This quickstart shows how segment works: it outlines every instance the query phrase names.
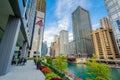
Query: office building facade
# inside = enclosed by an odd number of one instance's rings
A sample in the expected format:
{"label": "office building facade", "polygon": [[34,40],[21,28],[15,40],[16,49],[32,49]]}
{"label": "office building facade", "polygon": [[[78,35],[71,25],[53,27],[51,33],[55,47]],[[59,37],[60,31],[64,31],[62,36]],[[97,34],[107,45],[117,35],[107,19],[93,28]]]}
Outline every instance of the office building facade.
{"label": "office building facade", "polygon": [[50,52],[50,56],[54,58],[55,58],[55,55],[56,51],[55,53],[56,49],[55,51],[56,46],[55,42],[51,42]]}
{"label": "office building facade", "polygon": [[37,9],[36,14],[36,22],[34,31],[34,35],[33,39],[32,46],[30,53],[30,57],[40,57],[41,56],[42,48],[43,39],[44,31],[44,21],[45,23],[44,19],[45,21],[45,16],[46,4],[45,0],[37,0],[36,11]]}
{"label": "office building facade", "polygon": [[59,35],[55,35],[54,37],[55,47],[55,57],[58,57],[60,54],[60,36]]}
{"label": "office building facade", "polygon": [[30,48],[32,40],[33,32],[35,22],[35,18],[36,12],[35,14],[36,8],[36,0],[26,0],[28,1],[24,0],[3,0],[1,1],[0,2],[0,75],[4,75],[5,74],[10,70],[12,58],[14,53],[15,47],[20,47],[21,51],[21,57],[25,58],[27,57],[28,49]]}
{"label": "office building facade", "polygon": [[69,43],[69,50],[67,51],[69,51],[68,55],[72,55],[76,54],[75,41],[74,40],[70,42]]}
{"label": "office building facade", "polygon": [[107,17],[102,17],[104,18],[100,19],[100,23],[102,28],[107,28],[105,27],[111,28],[110,19]]}
{"label": "office building facade", "polygon": [[86,10],[79,6],[78,7],[72,14],[72,18],[73,30],[73,37],[75,41],[76,51],[77,49],[77,54],[78,54],[82,57],[87,57],[93,53],[93,47],[91,46],[93,46],[92,42],[91,37],[90,35],[92,30],[91,25],[89,13],[90,12]]}
{"label": "office building facade", "polygon": [[55,35],[54,38],[54,42],[51,43],[51,56],[54,57],[58,57],[60,54],[60,37],[57,35]]}
{"label": "office building facade", "polygon": [[114,36],[112,31],[113,30],[107,27],[105,28],[101,28],[96,30],[92,32],[92,37],[94,45],[95,53],[96,54],[98,55],[99,59],[114,59],[118,58],[118,50],[116,45]]}
{"label": "office building facade", "polygon": [[118,49],[120,55],[120,0],[104,0],[105,2],[105,3],[108,13],[111,23],[111,24],[115,38]]}
{"label": "office building facade", "polygon": [[44,55],[50,57],[51,49],[49,46],[47,49],[47,53],[48,54]]}
{"label": "office building facade", "polygon": [[64,30],[61,30],[60,33],[60,55],[62,55],[67,56],[68,52],[68,42],[69,44],[68,35],[68,31]]}

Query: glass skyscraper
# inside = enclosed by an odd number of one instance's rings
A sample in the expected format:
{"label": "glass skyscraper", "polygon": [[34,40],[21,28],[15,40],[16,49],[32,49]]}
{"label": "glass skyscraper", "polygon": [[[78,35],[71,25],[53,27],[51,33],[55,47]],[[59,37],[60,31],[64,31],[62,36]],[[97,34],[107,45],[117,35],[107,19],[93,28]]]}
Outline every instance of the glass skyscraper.
{"label": "glass skyscraper", "polygon": [[108,12],[111,23],[114,34],[116,42],[119,52],[120,55],[120,0],[105,0],[106,7]]}
{"label": "glass skyscraper", "polygon": [[47,42],[46,41],[42,43],[42,47],[41,56],[46,56],[48,47],[47,46]]}
{"label": "glass skyscraper", "polygon": [[93,53],[93,47],[91,39],[91,31],[92,31],[90,19],[89,12],[81,7],[80,6],[72,13],[72,17],[73,29],[73,35],[75,42],[76,50],[77,54],[81,57],[86,57],[91,54]]}

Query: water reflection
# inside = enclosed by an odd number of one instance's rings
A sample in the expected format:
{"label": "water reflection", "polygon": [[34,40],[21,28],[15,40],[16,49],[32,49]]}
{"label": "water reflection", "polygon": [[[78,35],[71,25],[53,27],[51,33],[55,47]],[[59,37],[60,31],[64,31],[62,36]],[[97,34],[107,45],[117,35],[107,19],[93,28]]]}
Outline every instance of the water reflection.
{"label": "water reflection", "polygon": [[[75,74],[75,78],[82,78],[84,80],[89,77],[91,77],[91,76],[87,74],[86,67],[86,65],[84,64],[76,64],[68,62],[68,70],[67,71],[71,73]],[[110,73],[112,80],[120,80],[120,69],[111,69]]]}
{"label": "water reflection", "polygon": [[120,80],[120,69],[111,69],[110,73],[112,80]]}

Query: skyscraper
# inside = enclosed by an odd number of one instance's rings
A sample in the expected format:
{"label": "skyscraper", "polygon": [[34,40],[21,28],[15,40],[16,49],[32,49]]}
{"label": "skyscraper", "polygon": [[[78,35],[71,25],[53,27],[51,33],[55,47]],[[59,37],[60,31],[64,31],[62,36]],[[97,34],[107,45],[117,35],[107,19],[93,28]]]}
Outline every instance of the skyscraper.
{"label": "skyscraper", "polygon": [[107,17],[102,17],[104,18],[100,19],[100,23],[102,28],[107,28],[105,27],[111,28],[110,19]]}
{"label": "skyscraper", "polygon": [[51,42],[50,52],[50,56],[53,57],[55,57],[56,49],[55,51],[56,45],[56,43],[55,42]]}
{"label": "skyscraper", "polygon": [[109,16],[111,23],[111,24],[115,38],[118,49],[120,55],[120,0],[104,0],[106,5],[106,6]]}
{"label": "skyscraper", "polygon": [[104,28],[101,28],[96,30],[92,32],[92,37],[94,45],[95,52],[99,57],[101,59],[116,59],[118,56],[118,52],[114,37],[112,29],[111,29],[108,27]]}
{"label": "skyscraper", "polygon": [[72,18],[73,28],[73,36],[75,41],[75,45],[77,50],[77,54],[80,54],[81,57],[86,57],[91,54],[93,53],[93,46],[92,48],[93,44],[92,46],[91,35],[90,37],[92,29],[91,27],[91,23],[90,20],[89,11],[86,10],[79,6],[78,7],[72,14]]}
{"label": "skyscraper", "polygon": [[70,42],[69,43],[69,51],[68,49],[69,55],[73,55],[76,54],[75,41],[74,40]]}
{"label": "skyscraper", "polygon": [[60,54],[65,55],[63,56],[67,56],[68,52],[68,41],[69,43],[68,38],[68,31],[64,30],[61,30],[60,33]]}
{"label": "skyscraper", "polygon": [[47,41],[46,41],[42,43],[42,47],[41,56],[46,56],[48,47],[47,46]]}
{"label": "skyscraper", "polygon": [[36,22],[35,26],[33,39],[31,53],[30,52],[30,57],[40,57],[41,56],[42,48],[43,39],[44,29],[44,24],[45,16],[46,4],[45,0],[37,0],[37,4],[36,9],[37,10],[36,13]]}
{"label": "skyscraper", "polygon": [[55,35],[54,37],[55,47],[55,57],[59,56],[60,54],[60,36],[59,35]]}

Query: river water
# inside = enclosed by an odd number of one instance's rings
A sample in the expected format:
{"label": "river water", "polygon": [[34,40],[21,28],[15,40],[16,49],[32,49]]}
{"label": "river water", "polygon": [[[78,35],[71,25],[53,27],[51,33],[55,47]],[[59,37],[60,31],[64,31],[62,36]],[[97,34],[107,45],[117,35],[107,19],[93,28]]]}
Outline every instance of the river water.
{"label": "river water", "polygon": [[[74,74],[75,76],[75,78],[82,78],[84,80],[89,77],[91,77],[91,76],[87,74],[86,67],[86,65],[84,64],[77,64],[68,62],[68,70],[67,71]],[[120,69],[111,69],[110,73],[111,77],[112,80],[120,80]]]}

